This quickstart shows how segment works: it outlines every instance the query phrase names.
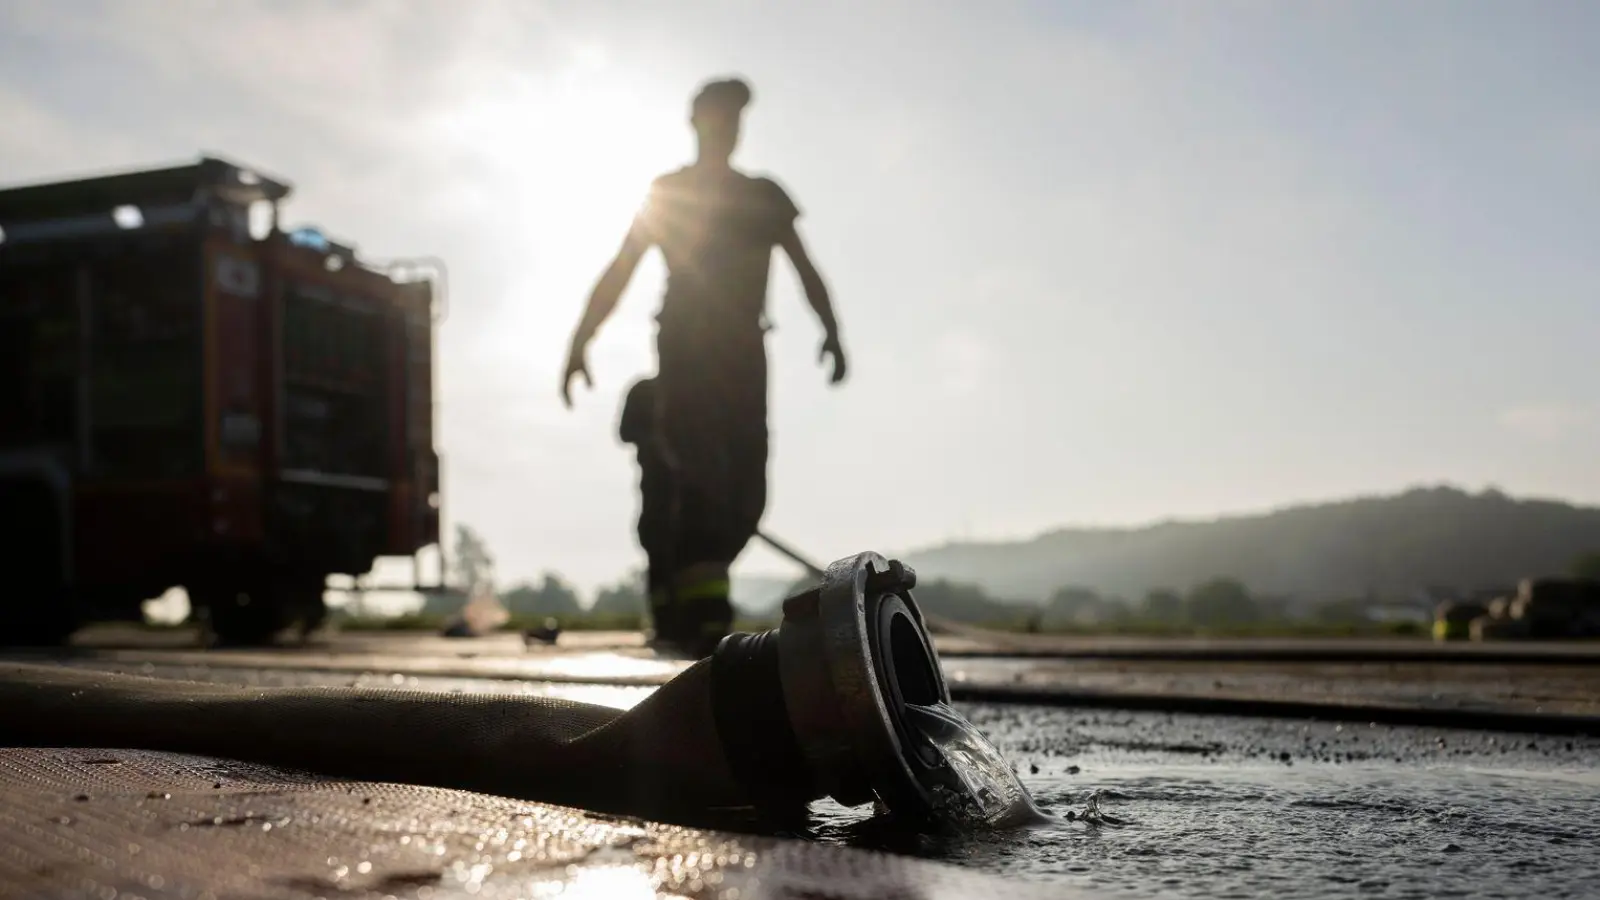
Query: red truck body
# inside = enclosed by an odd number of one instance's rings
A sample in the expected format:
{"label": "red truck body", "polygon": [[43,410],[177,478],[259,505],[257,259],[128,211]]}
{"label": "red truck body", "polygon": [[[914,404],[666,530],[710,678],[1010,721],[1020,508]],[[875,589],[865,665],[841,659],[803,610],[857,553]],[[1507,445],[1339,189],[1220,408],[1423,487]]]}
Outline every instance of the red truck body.
{"label": "red truck body", "polygon": [[15,638],[56,639],[85,619],[136,617],[142,601],[180,585],[223,637],[257,641],[294,620],[320,622],[326,575],[367,573],[378,557],[412,555],[439,540],[439,465],[433,442],[435,279],[375,268],[313,232],[285,233],[276,222],[289,186],[223,160],[207,158],[196,164],[0,191],[0,521],[32,535],[1,554],[26,587],[0,622],[0,644],[11,620]]}

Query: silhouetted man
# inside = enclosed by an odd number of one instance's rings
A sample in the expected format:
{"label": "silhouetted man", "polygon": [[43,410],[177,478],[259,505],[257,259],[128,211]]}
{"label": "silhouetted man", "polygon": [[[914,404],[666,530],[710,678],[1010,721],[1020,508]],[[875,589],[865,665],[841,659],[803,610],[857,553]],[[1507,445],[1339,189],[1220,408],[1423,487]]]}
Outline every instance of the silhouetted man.
{"label": "silhouetted man", "polygon": [[808,300],[825,328],[820,360],[832,359],[831,382],[843,381],[847,364],[827,291],[795,227],[798,209],[782,188],[769,178],[747,176],[730,165],[751,91],[742,80],[711,81],[694,98],[690,120],[699,142],[696,162],[656,179],[620,250],[598,282],[574,334],[561,390],[569,407],[572,378],[579,375],[592,385],[585,358],[586,346],[614,308],[643,255],[652,246],[660,247],[668,269],[667,287],[657,319],[658,375],[634,386],[623,407],[621,438],[638,446],[642,497],[638,535],[647,556],[651,612],[657,640],[700,656],[730,630],[729,567],[756,531],[766,503],[767,423],[766,297],[772,247],[782,246],[795,267]]}

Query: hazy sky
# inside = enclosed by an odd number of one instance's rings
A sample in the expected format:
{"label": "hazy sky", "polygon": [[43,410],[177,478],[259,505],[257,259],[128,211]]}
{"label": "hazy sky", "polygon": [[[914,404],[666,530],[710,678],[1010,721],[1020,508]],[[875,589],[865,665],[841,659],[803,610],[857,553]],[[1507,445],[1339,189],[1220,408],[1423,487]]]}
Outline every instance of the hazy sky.
{"label": "hazy sky", "polygon": [[[1600,278],[1600,4],[1392,0],[1321,2],[973,2],[969,0],[331,2],[0,0],[0,182],[223,154],[294,181],[289,223],[314,222],[372,255],[439,254],[451,264],[451,315],[441,329],[441,431],[449,513],[484,532],[510,578],[555,568],[588,585],[636,563],[634,461],[613,437],[621,389],[653,366],[649,337],[662,274],[653,256],[591,352],[598,387],[566,412],[555,391],[571,327],[651,176],[688,158],[687,99],[705,77],[742,73],[756,88],[739,161],[779,178],[803,208],[802,229],[835,295],[854,377],[831,390],[815,360],[819,333],[785,260],[774,258],[772,530],[819,557],[901,550],[955,536],[1006,537],[1064,524],[1122,523],[1223,512],[1442,481],[1600,502]],[[743,570],[786,571],[771,555],[749,552]]]}

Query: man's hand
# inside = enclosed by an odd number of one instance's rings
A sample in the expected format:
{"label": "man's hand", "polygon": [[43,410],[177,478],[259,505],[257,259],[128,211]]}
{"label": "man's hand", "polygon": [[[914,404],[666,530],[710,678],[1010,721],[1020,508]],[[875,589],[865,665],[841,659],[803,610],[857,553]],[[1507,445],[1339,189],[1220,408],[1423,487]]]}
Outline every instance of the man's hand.
{"label": "man's hand", "polygon": [[830,384],[839,384],[846,378],[847,366],[846,356],[837,333],[831,332],[825,338],[819,353],[819,363],[825,362],[831,355],[833,362],[832,372],[830,378]]}
{"label": "man's hand", "polygon": [[574,377],[581,374],[586,385],[592,389],[593,381],[587,367],[585,348],[615,308],[637,265],[652,243],[646,230],[641,227],[641,219],[636,219],[617,254],[596,284],[573,336],[561,385],[561,396],[568,409],[572,408],[571,385]]}
{"label": "man's hand", "polygon": [[568,409],[572,409],[571,387],[574,376],[581,375],[585,383],[589,388],[593,389],[593,381],[587,367],[586,356],[586,347],[580,344],[574,344],[569,352],[561,387],[561,398]]}

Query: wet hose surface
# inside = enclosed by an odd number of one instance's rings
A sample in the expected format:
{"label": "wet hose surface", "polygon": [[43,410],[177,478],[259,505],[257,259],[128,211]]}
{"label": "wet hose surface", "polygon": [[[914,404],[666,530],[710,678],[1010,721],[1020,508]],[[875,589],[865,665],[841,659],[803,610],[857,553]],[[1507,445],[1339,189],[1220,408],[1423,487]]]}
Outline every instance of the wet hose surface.
{"label": "wet hose surface", "polygon": [[363,688],[282,688],[249,690],[215,684],[174,682],[20,663],[0,666],[0,713],[15,746],[114,746],[209,755],[322,773],[499,793],[615,813],[680,817],[741,807],[764,819],[789,820],[811,800],[829,795],[854,806],[878,800],[900,815],[937,818],[955,815],[963,784],[950,767],[913,753],[909,735],[897,733],[905,707],[895,691],[918,678],[931,703],[948,697],[909,591],[915,573],[870,551],[835,562],[824,584],[786,600],[783,625],[766,633],[727,635],[710,657],[682,668],[647,699],[625,712],[558,698],[445,695]]}
{"label": "wet hose surface", "polygon": [[522,898],[559,896],[576,900],[637,900],[678,897],[730,900],[854,900],[990,897],[1001,891],[1018,900],[1064,896],[1060,885],[1010,884],[993,876],[913,859],[761,837],[711,833],[442,788],[337,780],[231,761],[166,753],[83,749],[0,749],[0,898],[183,898],[187,900],[310,900],[314,898]]}
{"label": "wet hose surface", "polygon": [[0,666],[0,707],[5,743],[15,747],[94,746],[190,753],[307,770],[331,776],[414,783],[485,792],[640,815],[667,815],[748,803],[719,745],[704,677],[710,664],[701,662],[627,712],[558,698],[426,693],[393,689],[292,687],[256,689],[115,675],[69,668],[15,664]]}
{"label": "wet hose surface", "polygon": [[[429,693],[354,687],[246,688],[17,663],[0,666],[0,718],[7,726],[2,745],[25,748],[102,747],[189,754],[343,777],[500,794],[618,814],[675,817],[748,810],[750,823],[803,822],[810,801],[826,796],[853,807],[875,801],[902,821],[944,831],[1043,820],[1015,773],[987,740],[954,710],[910,590],[915,572],[876,554],[864,553],[834,562],[822,584],[785,600],[783,625],[760,635],[730,634],[710,658],[691,665],[626,712],[559,698]],[[939,739],[910,714],[924,708],[938,723]]]}

